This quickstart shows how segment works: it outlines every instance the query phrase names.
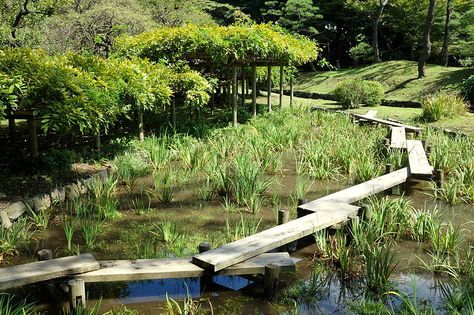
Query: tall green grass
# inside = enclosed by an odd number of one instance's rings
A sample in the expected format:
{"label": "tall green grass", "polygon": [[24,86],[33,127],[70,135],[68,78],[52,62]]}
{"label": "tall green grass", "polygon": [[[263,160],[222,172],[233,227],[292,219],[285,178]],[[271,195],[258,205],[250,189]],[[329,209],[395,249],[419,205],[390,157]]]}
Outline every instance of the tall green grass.
{"label": "tall green grass", "polygon": [[454,117],[466,114],[469,106],[461,96],[457,94],[445,92],[439,92],[439,93],[424,98],[421,103],[423,111],[422,114],[422,118],[427,121],[432,122],[437,121],[443,118]]}
{"label": "tall green grass", "polygon": [[34,303],[28,302],[25,298],[25,300],[14,301],[17,300],[14,296],[7,293],[0,293],[0,314],[5,315],[30,315],[36,314],[35,307]]}

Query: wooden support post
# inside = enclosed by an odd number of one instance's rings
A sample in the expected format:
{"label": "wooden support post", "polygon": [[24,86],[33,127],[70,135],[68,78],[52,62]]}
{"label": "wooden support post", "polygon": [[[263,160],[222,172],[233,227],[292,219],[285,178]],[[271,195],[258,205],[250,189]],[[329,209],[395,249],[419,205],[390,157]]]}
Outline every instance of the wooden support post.
{"label": "wooden support post", "polygon": [[215,109],[215,93],[211,93],[211,101],[210,99],[211,105],[211,115],[214,115]]}
{"label": "wooden support post", "polygon": [[[212,284],[212,273],[207,272],[206,270],[204,274],[200,279],[200,289],[202,294],[204,292],[206,288],[209,288]],[[198,245],[198,249],[199,253],[203,253],[212,249],[212,244],[209,242],[203,242]]]}
{"label": "wooden support post", "polygon": [[232,124],[235,128],[237,125],[237,87],[238,89],[237,82],[237,69],[235,65],[233,65],[232,68]]}
{"label": "wooden support post", "polygon": [[274,264],[269,264],[265,266],[264,283],[264,288],[265,296],[270,299],[272,299],[276,294],[279,286],[280,276],[280,268],[278,265]]}
{"label": "wooden support post", "polygon": [[284,67],[282,64],[280,67],[280,74],[279,91],[279,105],[281,109],[283,106],[283,89],[284,71]]}
{"label": "wooden support post", "polygon": [[267,87],[268,91],[267,100],[268,108],[268,112],[271,112],[272,110],[272,102],[271,98],[272,92],[272,67],[270,66],[268,66],[267,77],[268,75],[268,85]]}
{"label": "wooden support post", "polygon": [[[298,199],[297,205],[299,206],[305,204],[309,202],[309,200],[305,198],[300,198],[302,199]],[[299,218],[307,214],[302,212],[300,212],[297,208],[297,218]]]}
{"label": "wooden support post", "polygon": [[388,138],[384,138],[384,147],[388,150],[390,147],[390,139]]}
{"label": "wooden support post", "polygon": [[12,146],[15,145],[16,141],[16,127],[15,120],[14,118],[10,118],[8,119],[9,137],[10,143]]}
{"label": "wooden support post", "polygon": [[360,207],[361,210],[360,211],[361,215],[364,220],[368,220],[370,219],[372,214],[371,213],[368,205],[366,204],[362,204]]}
{"label": "wooden support post", "polygon": [[38,158],[39,156],[38,144],[38,140],[36,122],[34,118],[30,118],[29,120],[28,118],[28,125],[30,141],[30,147],[31,153],[33,158]]}
{"label": "wooden support post", "polygon": [[70,308],[74,310],[76,310],[79,304],[82,304],[83,309],[84,308],[86,307],[86,297],[85,282],[80,279],[76,278],[68,281],[69,294],[69,298]]}
{"label": "wooden support post", "polygon": [[[284,210],[285,209],[280,209],[278,212],[278,225],[281,225],[287,223],[289,219],[289,212]],[[287,252],[288,250],[288,245],[282,245],[284,246],[280,246],[278,249],[279,252]]]}
{"label": "wooden support post", "polygon": [[257,101],[257,87],[256,80],[257,82],[256,70],[256,66],[252,66],[252,112],[254,117],[256,117],[257,113],[257,105],[256,107]]}
{"label": "wooden support post", "polygon": [[290,79],[290,106],[293,106],[294,98],[294,93],[293,80],[293,76],[291,76]]}
{"label": "wooden support post", "polygon": [[244,69],[242,66],[241,70],[242,74],[241,75],[241,106],[244,107],[245,105],[245,80]]}
{"label": "wooden support post", "polygon": [[[392,164],[388,163],[387,163],[385,167],[385,174],[388,174],[392,172],[393,170],[393,168]],[[392,188],[388,188],[386,191],[386,195],[392,195]]]}
{"label": "wooden support post", "polygon": [[141,142],[145,141],[144,140],[144,131],[143,116],[143,112],[140,110],[137,115],[138,121],[139,140]]}
{"label": "wooden support post", "polygon": [[52,251],[48,249],[42,249],[37,252],[37,257],[39,261],[51,260],[52,258]]}
{"label": "wooden support post", "polygon": [[436,169],[435,171],[434,169],[434,174],[436,186],[438,189],[442,189],[443,188],[444,180],[444,170],[442,169]]}

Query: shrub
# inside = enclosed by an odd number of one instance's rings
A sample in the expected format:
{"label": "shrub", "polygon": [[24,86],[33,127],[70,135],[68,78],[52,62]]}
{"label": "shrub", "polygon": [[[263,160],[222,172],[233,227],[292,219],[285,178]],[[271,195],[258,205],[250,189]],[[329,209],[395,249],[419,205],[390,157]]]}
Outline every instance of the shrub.
{"label": "shrub", "polygon": [[422,118],[427,121],[437,121],[443,118],[448,117],[454,117],[459,115],[463,115],[467,112],[468,105],[465,101],[461,95],[445,92],[440,92],[440,93],[433,95],[427,97],[422,100],[422,110],[423,108]]}
{"label": "shrub", "polygon": [[382,85],[378,82],[358,79],[354,79],[350,80],[345,80],[339,83],[336,88],[334,92],[337,101],[339,101],[344,108],[355,108],[360,107],[361,104],[364,104],[368,106],[374,106],[380,104],[384,93],[384,89]]}
{"label": "shrub", "polygon": [[472,76],[471,76],[463,82],[462,86],[462,90],[461,92],[464,97],[470,102],[471,106],[474,106],[474,75]]}

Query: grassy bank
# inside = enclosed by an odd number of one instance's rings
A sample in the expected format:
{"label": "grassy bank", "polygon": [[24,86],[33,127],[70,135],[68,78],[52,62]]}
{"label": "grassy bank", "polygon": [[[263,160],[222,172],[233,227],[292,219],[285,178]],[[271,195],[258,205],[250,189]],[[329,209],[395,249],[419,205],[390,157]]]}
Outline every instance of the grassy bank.
{"label": "grassy bank", "polygon": [[385,88],[385,99],[405,101],[418,101],[424,96],[435,92],[439,90],[458,90],[459,84],[465,79],[474,73],[474,69],[451,67],[444,67],[436,65],[427,65],[426,78],[417,79],[417,63],[412,61],[389,61],[363,67],[344,69],[337,71],[329,71],[303,74],[296,79],[295,84],[295,90],[323,93],[331,93],[339,81],[356,78],[360,78],[377,81],[383,84]]}

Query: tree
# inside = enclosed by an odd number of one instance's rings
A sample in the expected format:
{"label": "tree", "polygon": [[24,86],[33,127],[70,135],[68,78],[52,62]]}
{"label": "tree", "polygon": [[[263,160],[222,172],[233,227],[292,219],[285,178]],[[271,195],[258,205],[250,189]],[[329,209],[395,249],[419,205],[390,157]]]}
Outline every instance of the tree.
{"label": "tree", "polygon": [[314,5],[312,0],[288,0],[282,10],[282,15],[279,19],[279,24],[292,32],[308,36],[309,37],[314,37],[318,32],[316,26],[318,22],[323,18],[319,11],[318,7]]}
{"label": "tree", "polygon": [[379,27],[380,20],[383,13],[384,9],[388,2],[388,0],[378,0],[378,7],[375,16],[373,26],[373,61],[376,63],[380,62],[379,41],[378,39]]}
{"label": "tree", "polygon": [[428,59],[431,53],[432,44],[430,38],[431,31],[435,14],[436,0],[430,0],[428,8],[428,12],[424,28],[423,37],[422,53],[421,53],[418,64],[418,78],[422,78],[426,76],[425,69],[426,62]]}
{"label": "tree", "polygon": [[452,0],[447,0],[446,3],[446,17],[444,31],[443,41],[443,45],[442,50],[440,54],[440,64],[446,66],[448,65],[448,54],[450,38],[450,25],[452,14]]}

